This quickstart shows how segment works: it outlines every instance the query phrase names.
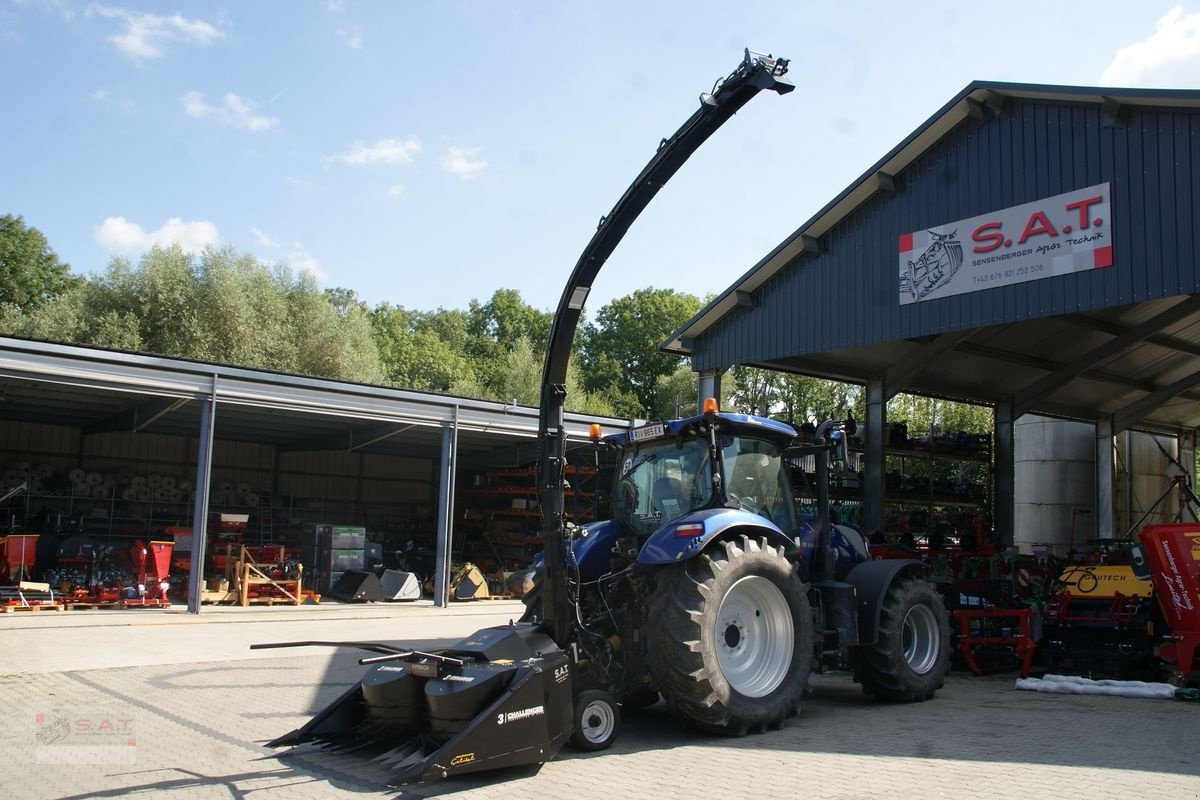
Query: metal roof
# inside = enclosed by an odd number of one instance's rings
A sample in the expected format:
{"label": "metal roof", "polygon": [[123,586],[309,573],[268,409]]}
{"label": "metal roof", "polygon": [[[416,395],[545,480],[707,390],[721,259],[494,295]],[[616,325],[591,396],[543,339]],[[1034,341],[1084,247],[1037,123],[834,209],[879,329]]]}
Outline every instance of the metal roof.
{"label": "metal roof", "polygon": [[[200,429],[201,401],[216,391],[217,403],[214,431],[216,438],[273,445],[283,450],[336,450],[439,459],[444,428],[457,425],[460,466],[487,466],[537,458],[538,409],[526,406],[264,371],[173,358],[0,336],[0,419],[83,428],[85,433],[123,431],[195,437]],[[566,414],[567,439],[577,446],[587,441],[589,423],[599,422],[605,435],[626,429],[628,420]]]}
{"label": "metal roof", "polygon": [[[973,82],[672,335],[661,349],[690,356],[697,371],[746,364],[860,383],[883,376],[889,394],[902,390],[992,404],[1012,400],[1017,410],[1093,420],[1112,415],[1118,429],[1134,426],[1175,431],[1200,425],[1200,300],[1200,239],[1192,230],[1200,211],[1200,91],[1092,88]],[[1034,308],[1029,290],[1005,286],[898,310],[895,292],[897,234],[1111,180],[1125,204],[1119,252],[1126,260],[1101,278],[1055,279],[1054,295]]]}

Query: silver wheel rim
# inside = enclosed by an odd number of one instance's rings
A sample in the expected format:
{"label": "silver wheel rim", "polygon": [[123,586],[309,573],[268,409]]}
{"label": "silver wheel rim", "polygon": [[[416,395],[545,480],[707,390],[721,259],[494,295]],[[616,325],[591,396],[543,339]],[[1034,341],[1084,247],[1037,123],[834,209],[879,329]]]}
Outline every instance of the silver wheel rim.
{"label": "silver wheel rim", "polygon": [[593,700],[583,710],[581,717],[582,734],[586,740],[594,744],[601,743],[611,736],[616,723],[614,710],[609,703],[599,700]]}
{"label": "silver wheel rim", "polygon": [[939,652],[940,634],[936,617],[931,608],[923,603],[910,608],[904,618],[902,630],[904,658],[910,669],[917,674],[924,674],[930,671],[937,661]]}
{"label": "silver wheel rim", "polygon": [[726,594],[717,613],[714,634],[718,662],[723,676],[732,689],[747,697],[762,697],[772,692],[783,682],[790,670],[795,644],[791,610],[781,590],[772,581],[760,576],[748,576],[737,581]]}

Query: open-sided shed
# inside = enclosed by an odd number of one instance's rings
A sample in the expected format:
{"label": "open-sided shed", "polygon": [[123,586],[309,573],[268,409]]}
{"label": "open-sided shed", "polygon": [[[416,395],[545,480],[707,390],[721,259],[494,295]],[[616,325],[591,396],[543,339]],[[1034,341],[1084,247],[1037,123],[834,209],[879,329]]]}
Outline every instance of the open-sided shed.
{"label": "open-sided shed", "polygon": [[[156,526],[152,502],[135,503],[145,535],[158,535],[164,517],[195,528],[194,546],[202,553],[210,517],[210,496],[214,495],[214,467],[274,496],[284,492],[339,500],[313,513],[330,514],[323,521],[348,525],[347,507],[383,506],[402,519],[412,504],[436,508],[436,521],[429,524],[436,549],[435,602],[447,604],[457,476],[472,471],[514,466],[538,457],[538,410],[533,407],[144,354],[0,336],[0,465],[30,458],[94,470],[100,465],[162,468],[194,481],[194,497],[160,507]],[[626,421],[566,413],[563,430],[572,454],[590,444],[589,425],[599,423],[606,434],[623,430]],[[193,569],[190,576],[189,608],[200,611],[203,569]],[[265,498],[253,508],[260,517],[272,517]],[[310,524],[298,544],[313,543],[315,535]],[[72,500],[74,489],[63,497],[37,498],[38,502]]]}
{"label": "open-sided shed", "polygon": [[663,349],[688,356],[703,380],[714,381],[730,365],[743,364],[865,384],[868,410],[863,523],[872,530],[882,523],[885,406],[901,390],[985,404],[996,409],[996,529],[1002,540],[1012,543],[1013,420],[1032,412],[1094,422],[1097,427],[1097,526],[1102,538],[1113,534],[1111,436],[1130,427],[1179,434],[1187,447],[1200,420],[1200,286],[1200,91],[1109,89],[973,82],[670,337]]}

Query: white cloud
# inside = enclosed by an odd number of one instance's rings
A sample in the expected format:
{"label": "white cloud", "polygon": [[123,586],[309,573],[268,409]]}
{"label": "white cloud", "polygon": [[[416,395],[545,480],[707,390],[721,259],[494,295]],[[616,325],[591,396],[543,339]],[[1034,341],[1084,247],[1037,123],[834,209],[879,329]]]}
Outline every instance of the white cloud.
{"label": "white cloud", "polygon": [[481,149],[474,147],[468,147],[450,146],[441,160],[442,166],[449,172],[463,179],[474,178],[487,167],[487,161],[477,157]]}
{"label": "white cloud", "polygon": [[388,191],[388,195],[394,198],[397,198],[403,195],[405,191],[404,185],[396,183],[389,187]]}
{"label": "white cloud", "polygon": [[362,49],[363,45],[363,38],[361,29],[356,28],[352,31],[338,30],[337,34],[349,48],[357,50]]}
{"label": "white cloud", "polygon": [[344,10],[345,0],[326,0],[325,6],[328,11],[332,13],[336,13]]}
{"label": "white cloud", "polygon": [[411,162],[414,156],[422,150],[421,141],[415,136],[410,136],[405,139],[386,138],[377,140],[371,145],[357,140],[348,151],[327,157],[325,161],[333,161],[353,165],[362,165],[374,163],[399,164]]}
{"label": "white cloud", "polygon": [[1183,6],[1176,6],[1157,22],[1155,32],[1147,38],[1120,49],[1112,62],[1100,77],[1100,84],[1107,86],[1142,86],[1162,88],[1193,88],[1200,84],[1200,12],[1185,16]]}
{"label": "white cloud", "polygon": [[[258,245],[263,248],[273,250],[286,247],[288,251],[281,260],[294,270],[308,272],[322,282],[327,278],[317,259],[308,251],[301,241],[293,241],[289,246],[277,241],[264,231],[256,227],[251,227],[251,231]],[[268,257],[262,257],[262,261],[267,261]]]}
{"label": "white cloud", "polygon": [[203,20],[186,18],[177,12],[168,16],[110,7],[93,3],[88,9],[88,14],[118,20],[122,26],[121,32],[109,36],[106,40],[124,55],[136,61],[143,61],[162,57],[166,46],[171,43],[180,42],[207,45],[224,36],[224,32],[212,24]]}
{"label": "white cloud", "polygon": [[251,230],[256,240],[260,246],[268,248],[274,248],[279,246],[277,242],[272,239],[267,233],[253,226]]}
{"label": "white cloud", "polygon": [[300,241],[294,242],[286,259],[287,263],[294,269],[308,272],[321,281],[325,281],[326,277],[317,259],[309,253]]}
{"label": "white cloud", "polygon": [[220,239],[216,225],[208,221],[184,221],[178,218],[170,218],[157,230],[147,232],[138,225],[127,220],[121,216],[106,218],[93,234],[95,241],[110,252],[126,255],[135,255],[145,252],[155,245],[167,247],[177,243],[185,252],[198,252],[209,246],[215,246]]}
{"label": "white cloud", "polygon": [[255,104],[233,93],[226,93],[220,105],[209,104],[202,93],[195,91],[187,92],[180,100],[187,115],[197,118],[211,117],[229,126],[256,131],[268,130],[278,124],[278,118],[254,113]]}

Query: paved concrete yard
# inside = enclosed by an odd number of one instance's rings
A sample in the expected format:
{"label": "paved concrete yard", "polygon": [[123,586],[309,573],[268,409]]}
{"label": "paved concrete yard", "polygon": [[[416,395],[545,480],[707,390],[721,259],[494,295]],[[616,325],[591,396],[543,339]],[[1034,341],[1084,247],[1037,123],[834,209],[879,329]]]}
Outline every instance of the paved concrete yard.
{"label": "paved concrete yard", "polygon": [[292,729],[358,679],[357,654],[324,650],[250,652],[250,642],[322,638],[386,639],[433,645],[519,614],[519,602],[485,602],[437,610],[425,604],[273,609],[224,609],[195,617],[154,610],[15,614],[0,618],[0,696],[9,721],[0,730],[5,762],[0,778],[4,796],[22,799],[132,797],[249,799],[417,797],[490,798],[820,798],[827,800],[935,799],[1200,799],[1200,761],[1195,756],[1200,727],[1200,704],[1173,701],[1048,695],[1015,691],[1011,674],[978,678],[956,672],[933,702],[902,706],[876,704],[844,675],[818,676],[801,714],[782,731],[733,740],[688,732],[657,708],[627,716],[617,746],[603,754],[577,754],[568,750],[540,769],[512,770],[398,790],[383,787],[380,772],[352,761],[305,749],[281,754],[260,744]]}

